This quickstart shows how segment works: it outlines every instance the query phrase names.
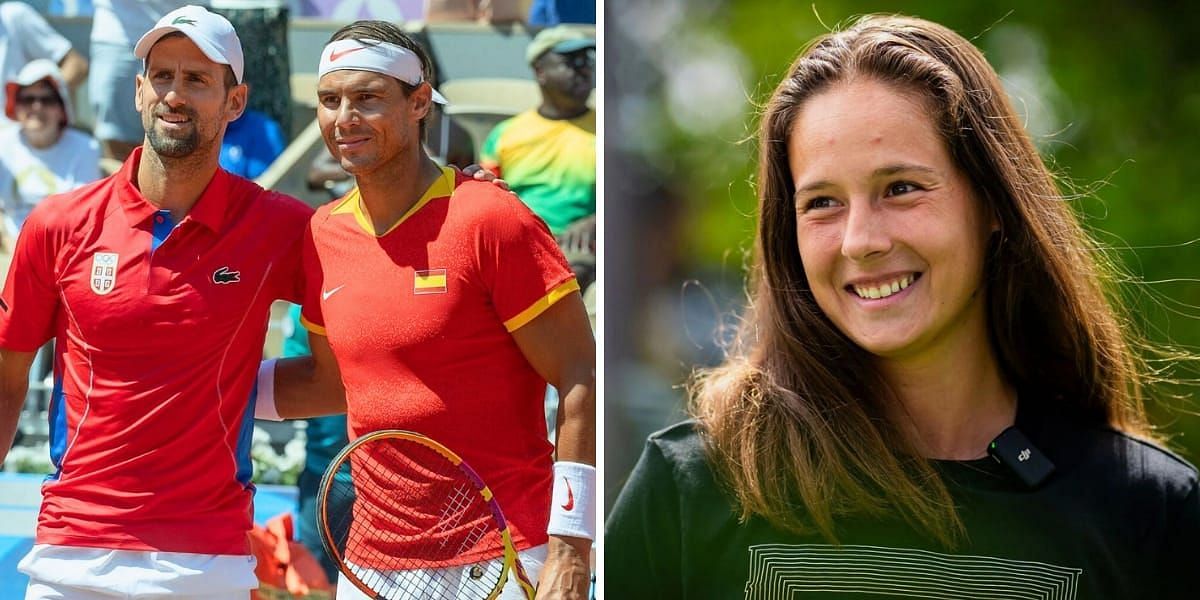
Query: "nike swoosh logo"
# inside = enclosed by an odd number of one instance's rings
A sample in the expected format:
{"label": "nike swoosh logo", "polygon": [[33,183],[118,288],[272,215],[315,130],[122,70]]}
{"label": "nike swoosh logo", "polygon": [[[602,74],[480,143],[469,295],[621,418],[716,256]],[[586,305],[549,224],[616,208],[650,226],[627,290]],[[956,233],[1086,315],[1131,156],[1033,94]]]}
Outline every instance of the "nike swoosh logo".
{"label": "nike swoosh logo", "polygon": [[329,58],[330,62],[335,62],[346,55],[355,52],[366,49],[366,46],[359,46],[357,47],[351,48],[340,51],[331,51]]}
{"label": "nike swoosh logo", "polygon": [[342,285],[327,291],[322,291],[322,301],[326,300],[330,297],[336,293],[346,285],[344,284]]}
{"label": "nike swoosh logo", "polygon": [[570,484],[569,480],[564,477],[564,480],[567,486],[567,490],[568,494],[567,502],[560,507],[567,511],[572,511],[574,507],[574,503],[573,494]]}

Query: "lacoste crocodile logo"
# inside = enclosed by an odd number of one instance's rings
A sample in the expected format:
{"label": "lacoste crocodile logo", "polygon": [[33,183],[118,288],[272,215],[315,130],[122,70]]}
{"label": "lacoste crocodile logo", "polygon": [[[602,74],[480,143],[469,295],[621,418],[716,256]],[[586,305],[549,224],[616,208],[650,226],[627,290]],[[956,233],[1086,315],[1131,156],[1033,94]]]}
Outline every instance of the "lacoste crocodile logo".
{"label": "lacoste crocodile logo", "polygon": [[240,272],[236,271],[231,271],[228,267],[222,266],[213,273],[212,278],[213,282],[217,284],[229,284],[231,283],[240,282]]}
{"label": "lacoste crocodile logo", "polygon": [[195,25],[196,21],[192,19],[182,16],[178,16],[170,23],[173,25],[179,25],[183,24],[190,25]]}

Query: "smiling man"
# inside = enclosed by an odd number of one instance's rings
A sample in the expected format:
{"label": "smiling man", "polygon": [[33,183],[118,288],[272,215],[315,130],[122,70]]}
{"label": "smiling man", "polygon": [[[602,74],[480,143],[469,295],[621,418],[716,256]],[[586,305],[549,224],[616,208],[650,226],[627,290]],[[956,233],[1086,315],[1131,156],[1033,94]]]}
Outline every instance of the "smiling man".
{"label": "smiling man", "polygon": [[301,239],[312,210],[292,198],[268,191],[217,168],[224,128],[246,108],[242,48],[230,22],[200,7],[188,6],[166,15],[135,46],[145,70],[136,80],[136,102],[145,130],[145,142],[114,175],[66,194],[52,196],[32,210],[16,245],[8,284],[0,298],[0,447],[7,450],[14,434],[34,351],[50,338],[55,338],[55,387],[51,403],[51,455],[57,470],[44,485],[35,545],[19,567],[31,577],[26,599],[155,598],[244,599],[257,583],[247,541],[253,492],[249,447],[252,419],[247,409],[262,349],[270,306],[275,299],[299,300]]}
{"label": "smiling man", "polygon": [[[322,53],[318,85],[318,119],[328,148],[359,186],[340,201],[322,207],[313,218],[305,248],[306,288],[302,319],[309,331],[313,357],[265,364],[260,375],[260,414],[295,418],[346,410],[352,439],[378,429],[408,429],[428,435],[460,454],[489,486],[503,509],[526,572],[539,581],[538,598],[583,598],[588,588],[588,556],[594,531],[595,451],[594,342],[576,281],[546,225],[513,195],[468,179],[434,163],[421,147],[421,133],[433,103],[442,99],[429,83],[430,63],[422,48],[392,23],[362,20],[336,32]],[[558,388],[561,398],[556,447],[549,444],[541,406],[547,382]],[[440,582],[470,577],[463,568],[434,569]],[[338,598],[360,598],[362,594],[343,578],[339,585]],[[501,598],[524,598],[513,579]]]}

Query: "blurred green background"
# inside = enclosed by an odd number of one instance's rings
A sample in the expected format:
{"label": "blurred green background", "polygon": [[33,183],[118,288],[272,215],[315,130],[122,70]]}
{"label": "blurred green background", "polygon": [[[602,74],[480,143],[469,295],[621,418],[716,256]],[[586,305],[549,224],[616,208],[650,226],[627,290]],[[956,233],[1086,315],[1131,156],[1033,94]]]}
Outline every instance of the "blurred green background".
{"label": "blurred green background", "polygon": [[[1200,13],[1166,2],[1110,2],[1023,0],[1008,2],[872,2],[826,1],[807,3],[700,0],[610,0],[605,3],[605,294],[605,495],[610,506],[649,433],[681,418],[685,393],[678,387],[694,367],[721,360],[720,340],[729,338],[744,298],[742,275],[754,228],[754,134],[758,109],[806,42],[857,15],[879,12],[915,15],[947,25],[980,47],[1000,74],[1046,160],[1061,177],[1089,227],[1135,277],[1125,290],[1135,305],[1137,317],[1152,339],[1195,351],[1200,342],[1200,108]],[[1154,419],[1192,463],[1200,460],[1200,426],[1195,399],[1159,401],[1153,408]],[[1185,368],[1176,377],[1196,377]],[[1194,386],[1174,389],[1191,395]]]}

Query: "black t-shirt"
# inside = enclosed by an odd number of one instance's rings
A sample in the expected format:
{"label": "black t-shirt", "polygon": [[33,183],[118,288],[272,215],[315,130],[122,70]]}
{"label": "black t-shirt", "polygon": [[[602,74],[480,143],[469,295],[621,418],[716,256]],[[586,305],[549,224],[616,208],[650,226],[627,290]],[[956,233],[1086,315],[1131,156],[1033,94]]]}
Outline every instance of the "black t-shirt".
{"label": "black t-shirt", "polygon": [[1037,489],[1030,489],[991,458],[962,462],[935,462],[956,501],[968,538],[951,551],[917,532],[899,519],[843,519],[838,528],[839,548],[817,535],[801,536],[779,530],[756,516],[740,524],[728,494],[716,483],[694,422],[682,423],[653,435],[607,520],[605,539],[605,596],[612,599],[731,598],[762,599],[790,598],[875,600],[889,598],[1107,600],[1200,598],[1200,499],[1195,468],[1173,453],[1106,428],[1085,428],[1021,412],[1017,425],[1055,465],[1057,471]]}

